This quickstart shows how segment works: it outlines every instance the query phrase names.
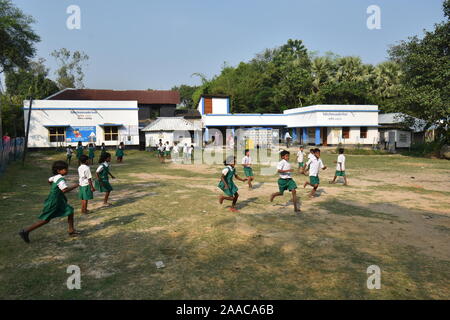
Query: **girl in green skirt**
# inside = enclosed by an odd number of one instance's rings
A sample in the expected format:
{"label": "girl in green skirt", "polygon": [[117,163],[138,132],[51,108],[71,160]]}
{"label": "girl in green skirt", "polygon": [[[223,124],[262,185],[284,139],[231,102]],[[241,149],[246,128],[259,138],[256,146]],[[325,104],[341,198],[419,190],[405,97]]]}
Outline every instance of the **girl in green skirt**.
{"label": "girl in green skirt", "polygon": [[74,229],[74,208],[68,204],[65,193],[69,192],[78,187],[78,183],[68,188],[64,177],[68,172],[68,164],[63,161],[55,161],[52,166],[52,171],[54,176],[50,177],[48,181],[51,186],[50,192],[44,203],[44,207],[41,214],[38,218],[40,221],[27,228],[20,231],[19,235],[26,243],[30,243],[29,236],[30,232],[48,223],[52,219],[58,217],[68,217],[68,224],[69,226],[68,231],[70,236],[75,236],[80,233]]}
{"label": "girl in green skirt", "polygon": [[109,176],[114,179],[116,178],[110,173],[109,168],[109,164],[111,160],[111,153],[106,153],[101,156],[99,162],[100,164],[96,172],[97,179],[95,183],[95,188],[101,192],[105,192],[104,202],[104,206],[109,206],[108,200],[110,193],[113,189],[109,181]]}
{"label": "girl in green skirt", "polygon": [[121,141],[117,149],[116,148],[116,152],[117,162],[121,163],[123,161],[124,151],[124,143],[122,142]]}
{"label": "girl in green skirt", "polygon": [[225,167],[222,171],[221,181],[219,182],[218,186],[227,196],[219,196],[219,203],[222,204],[224,200],[228,200],[232,201],[232,205],[229,211],[235,212],[239,212],[235,207],[237,201],[239,196],[238,189],[233,180],[233,177],[244,182],[248,179],[243,179],[239,177],[236,173],[235,168],[235,156],[229,156],[224,163]]}
{"label": "girl in green skirt", "polygon": [[88,153],[89,163],[93,165],[94,164],[95,152],[95,147],[91,142],[88,147]]}
{"label": "girl in green skirt", "polygon": [[76,148],[76,156],[78,160],[78,165],[81,165],[80,159],[81,155],[85,154],[84,153],[84,150],[82,144],[82,143],[83,142],[79,141]]}

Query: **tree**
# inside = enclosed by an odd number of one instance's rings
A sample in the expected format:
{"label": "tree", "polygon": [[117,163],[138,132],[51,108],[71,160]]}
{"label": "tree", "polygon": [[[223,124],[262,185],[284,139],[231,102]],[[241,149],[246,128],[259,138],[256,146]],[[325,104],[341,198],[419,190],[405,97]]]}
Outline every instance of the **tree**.
{"label": "tree", "polygon": [[195,107],[193,97],[194,92],[200,87],[197,86],[182,85],[178,86],[174,86],[171,90],[178,91],[180,95],[180,101],[182,106],[188,109],[195,109]]}
{"label": "tree", "polygon": [[88,61],[89,57],[84,52],[76,51],[72,53],[66,48],[61,48],[63,49],[53,51],[51,54],[56,60],[59,66],[55,73],[56,73],[57,77],[56,81],[60,89],[71,88],[84,88],[83,80],[85,75],[83,69],[84,64]]}
{"label": "tree", "polygon": [[450,0],[446,0],[443,5],[446,21],[436,24],[434,31],[426,31],[424,36],[421,40],[416,36],[410,38],[391,48],[389,52],[391,59],[400,65],[402,71],[401,84],[402,82],[401,97],[398,102],[400,110],[407,114],[423,119],[427,122],[427,127],[436,126],[441,139],[447,143],[450,139],[449,135],[450,115],[450,52],[449,48],[450,42]]}

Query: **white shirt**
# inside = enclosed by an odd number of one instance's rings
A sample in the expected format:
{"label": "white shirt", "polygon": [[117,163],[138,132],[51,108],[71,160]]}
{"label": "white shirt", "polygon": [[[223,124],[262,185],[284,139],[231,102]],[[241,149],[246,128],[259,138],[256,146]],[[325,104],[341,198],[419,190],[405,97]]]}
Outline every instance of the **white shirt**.
{"label": "white shirt", "polygon": [[96,171],[98,173],[102,171],[103,169],[103,165],[107,167],[109,167],[109,166],[108,162],[105,161],[104,163],[100,164]]}
{"label": "white shirt", "polygon": [[314,155],[314,158],[309,160],[308,159],[307,166],[309,165],[309,176],[315,176],[317,177],[319,173],[319,170],[325,167],[321,159],[319,158],[318,160]]}
{"label": "white shirt", "polygon": [[177,145],[173,147],[173,152],[175,153],[179,153],[179,148]]}
{"label": "white shirt", "polygon": [[286,132],[285,137],[285,139],[291,138],[290,134],[288,133],[290,132]]}
{"label": "white shirt", "polygon": [[297,159],[298,163],[300,163],[304,161],[304,155],[305,155],[303,151],[298,151],[297,155]]}
{"label": "white shirt", "polygon": [[79,177],[79,185],[82,186],[88,186],[89,184],[89,179],[92,179],[92,175],[89,166],[88,166],[84,164],[80,165],[78,169]]}
{"label": "white shirt", "polygon": [[[291,166],[289,162],[284,159],[283,159],[278,163],[277,168],[277,170],[290,170],[291,168]],[[284,173],[279,173],[280,178],[283,179],[290,179],[291,177],[291,172],[286,172]]]}
{"label": "white shirt", "polygon": [[183,154],[186,154],[188,152],[188,148],[189,147],[185,146],[183,148]]}
{"label": "white shirt", "polygon": [[230,170],[232,170],[234,169],[230,166],[225,167],[222,171],[222,173],[225,177],[227,175]]}
{"label": "white shirt", "polygon": [[165,149],[164,145],[159,145],[158,148],[159,151],[164,151],[164,147]]}
{"label": "white shirt", "polygon": [[[54,182],[58,181],[59,179],[63,177],[63,176],[59,174],[54,176],[53,176],[48,179],[48,181],[53,183]],[[67,188],[67,184],[66,184],[65,180],[61,180],[58,184],[58,186],[60,190],[63,190]]]}
{"label": "white shirt", "polygon": [[72,155],[73,153],[73,152],[72,148],[68,148],[66,149],[67,151],[67,155]]}
{"label": "white shirt", "polygon": [[[337,159],[337,163],[336,170],[341,171],[345,171],[345,158],[344,154],[340,154]],[[338,164],[341,163],[341,166]],[[342,166],[342,170],[341,168]]]}
{"label": "white shirt", "polygon": [[188,152],[190,154],[192,154],[193,148],[191,147],[189,147]]}
{"label": "white shirt", "polygon": [[170,151],[170,145],[166,144],[165,146],[165,150],[168,151]]}
{"label": "white shirt", "polygon": [[308,156],[308,160],[314,159],[315,157],[315,155],[311,153],[309,153]]}
{"label": "white shirt", "polygon": [[242,163],[246,168],[248,164],[249,167],[252,163],[251,157],[249,156],[244,156],[242,160]]}

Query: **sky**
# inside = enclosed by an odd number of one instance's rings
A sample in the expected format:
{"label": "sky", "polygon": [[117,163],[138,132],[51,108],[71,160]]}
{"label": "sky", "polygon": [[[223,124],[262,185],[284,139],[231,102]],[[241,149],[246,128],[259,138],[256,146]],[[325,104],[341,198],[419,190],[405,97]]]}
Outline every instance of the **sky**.
{"label": "sky", "polygon": [[[54,78],[56,63],[50,52],[62,48],[84,51],[90,58],[85,70],[85,87],[95,89],[152,89],[167,90],[178,84],[199,85],[201,80],[192,73],[203,73],[208,79],[219,74],[224,63],[234,66],[243,61],[248,61],[265,49],[283,45],[289,38],[303,40],[307,49],[322,54],[328,51],[341,55],[359,55],[365,63],[376,64],[386,60],[389,46],[414,35],[422,36],[424,29],[431,30],[435,24],[443,20],[442,0],[270,0],[69,0],[11,0],[14,4],[37,21],[32,26],[42,41],[36,45],[38,57],[43,57],[51,71],[50,78]],[[381,15],[381,29],[369,30],[366,22],[370,15],[366,12],[369,5],[378,5]],[[70,30],[65,24],[70,15],[66,11],[71,4],[80,7],[81,29]]]}

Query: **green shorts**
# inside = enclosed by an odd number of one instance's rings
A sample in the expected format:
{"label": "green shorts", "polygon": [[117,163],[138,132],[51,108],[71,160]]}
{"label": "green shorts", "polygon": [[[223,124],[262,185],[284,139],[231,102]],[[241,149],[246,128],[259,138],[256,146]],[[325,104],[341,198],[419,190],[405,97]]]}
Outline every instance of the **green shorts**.
{"label": "green shorts", "polygon": [[345,176],[345,171],[341,171],[337,170],[336,169],[335,176]]}
{"label": "green shorts", "polygon": [[286,189],[287,190],[291,191],[297,188],[297,186],[295,182],[292,178],[290,179],[285,179],[279,178],[278,181],[279,191],[282,195]]}
{"label": "green shorts", "polygon": [[249,177],[254,176],[253,171],[251,167],[244,167],[244,173],[246,177]]}
{"label": "green shorts", "polygon": [[320,180],[318,176],[312,176],[308,177],[310,178],[310,184],[312,185],[316,185],[320,184]]}
{"label": "green shorts", "polygon": [[79,194],[78,192],[79,199],[84,200],[92,200],[93,198],[93,193],[89,185],[85,186],[80,186],[79,189]]}
{"label": "green shorts", "polygon": [[299,162],[298,164],[299,168],[305,167],[304,166],[304,162]]}
{"label": "green shorts", "polygon": [[165,151],[164,154],[165,156],[169,156],[170,155],[170,151]]}

